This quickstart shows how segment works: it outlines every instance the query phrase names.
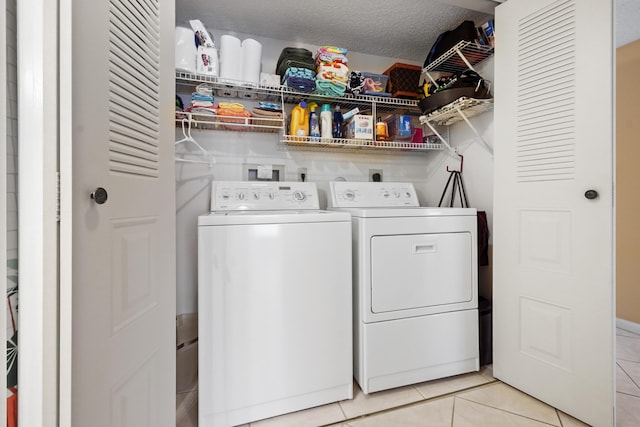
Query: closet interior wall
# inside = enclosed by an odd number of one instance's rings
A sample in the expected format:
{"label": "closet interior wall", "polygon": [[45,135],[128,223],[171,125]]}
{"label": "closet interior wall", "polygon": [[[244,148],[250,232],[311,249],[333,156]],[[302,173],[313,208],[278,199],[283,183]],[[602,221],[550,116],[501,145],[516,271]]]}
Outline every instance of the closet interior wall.
{"label": "closet interior wall", "polygon": [[[399,181],[412,182],[415,186],[422,205],[436,207],[447,178],[446,166],[457,168],[460,162],[446,150],[425,152],[365,153],[349,151],[305,151],[283,146],[279,141],[280,136],[275,133],[264,133],[214,130],[201,131],[194,128],[191,135],[214,156],[215,162],[212,166],[183,163],[176,163],[177,269],[177,314],[197,312],[197,217],[209,211],[211,180],[245,180],[247,165],[271,165],[285,168],[282,180],[299,181],[301,168],[306,169],[306,179],[317,184],[320,194],[321,209],[326,207],[329,182],[341,178],[350,181],[369,181],[369,169],[383,170],[383,181]],[[488,211],[490,223],[492,200],[492,156],[482,145],[474,142],[476,138],[465,123],[461,122],[444,130],[459,153],[464,155],[464,177],[471,206]],[[247,34],[225,32],[210,28],[215,41],[219,41],[222,34],[232,34],[240,39],[253,38],[262,44],[262,72],[274,73],[277,60],[283,48],[291,46],[306,48],[315,53],[320,45],[308,45],[295,42],[263,38]],[[382,57],[348,51],[349,69],[381,73],[396,62],[423,65],[401,58]],[[486,113],[470,119],[489,144],[493,143],[492,113]],[[493,59],[482,62],[479,70],[486,79],[493,80]],[[480,293],[490,298],[490,281],[482,280]],[[183,138],[182,128],[175,127],[176,141]],[[178,86],[178,94],[188,98],[191,93],[179,92],[182,88]],[[425,41],[425,57],[431,42]],[[196,147],[186,147],[182,148],[196,151]]]}

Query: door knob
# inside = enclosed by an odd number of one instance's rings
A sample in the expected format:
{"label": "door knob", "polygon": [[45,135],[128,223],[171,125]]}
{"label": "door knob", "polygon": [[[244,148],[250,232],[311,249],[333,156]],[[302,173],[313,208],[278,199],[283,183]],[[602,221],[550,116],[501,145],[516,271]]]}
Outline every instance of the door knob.
{"label": "door knob", "polygon": [[596,190],[590,189],[591,190],[587,190],[584,195],[587,199],[592,200],[597,198],[598,197],[598,193]]}
{"label": "door knob", "polygon": [[107,192],[104,188],[100,187],[98,187],[91,193],[90,194],[91,199],[95,201],[95,203],[100,204],[104,204],[107,200],[108,196]]}

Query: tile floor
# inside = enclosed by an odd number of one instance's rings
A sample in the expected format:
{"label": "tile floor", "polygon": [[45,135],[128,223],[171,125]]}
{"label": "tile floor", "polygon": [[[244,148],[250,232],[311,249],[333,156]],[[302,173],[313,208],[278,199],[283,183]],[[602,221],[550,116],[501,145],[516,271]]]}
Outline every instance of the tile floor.
{"label": "tile floor", "polygon": [[[468,426],[485,427],[539,426],[578,427],[585,424],[493,378],[491,366],[484,366],[479,373],[472,373],[365,395],[356,384],[354,388],[354,399],[340,402],[251,423],[241,427],[411,427],[415,426],[438,427],[464,427]],[[617,427],[629,427],[640,426],[640,335],[617,329]],[[177,395],[179,427],[197,427],[197,391]]]}

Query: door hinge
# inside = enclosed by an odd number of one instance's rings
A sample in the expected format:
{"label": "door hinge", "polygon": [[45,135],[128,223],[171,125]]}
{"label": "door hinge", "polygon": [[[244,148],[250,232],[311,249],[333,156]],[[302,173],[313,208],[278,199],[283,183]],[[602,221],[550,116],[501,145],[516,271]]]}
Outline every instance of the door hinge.
{"label": "door hinge", "polygon": [[61,205],[60,198],[60,173],[58,170],[56,173],[56,222],[60,222],[61,218],[60,217]]}

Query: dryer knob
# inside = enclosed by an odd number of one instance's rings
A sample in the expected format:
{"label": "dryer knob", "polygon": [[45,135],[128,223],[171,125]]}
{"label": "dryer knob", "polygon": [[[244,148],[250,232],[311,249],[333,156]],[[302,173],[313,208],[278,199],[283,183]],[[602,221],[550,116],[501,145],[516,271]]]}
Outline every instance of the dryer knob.
{"label": "dryer knob", "polygon": [[258,193],[253,193],[253,197],[255,200],[259,200],[260,198],[260,194]]}
{"label": "dryer knob", "polygon": [[241,192],[242,193],[238,193],[238,196],[237,196],[239,200],[244,200],[245,198],[245,194]]}
{"label": "dryer knob", "polygon": [[346,192],[345,190],[343,197],[347,200],[354,200],[355,198],[355,193],[351,190],[347,190]]}
{"label": "dryer knob", "polygon": [[269,193],[269,195],[268,196],[270,200],[274,200],[275,198],[275,197],[274,193]]}
{"label": "dryer knob", "polygon": [[294,199],[298,201],[303,201],[306,199],[306,195],[303,192],[299,191],[295,191],[293,195]]}

